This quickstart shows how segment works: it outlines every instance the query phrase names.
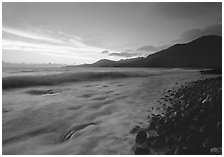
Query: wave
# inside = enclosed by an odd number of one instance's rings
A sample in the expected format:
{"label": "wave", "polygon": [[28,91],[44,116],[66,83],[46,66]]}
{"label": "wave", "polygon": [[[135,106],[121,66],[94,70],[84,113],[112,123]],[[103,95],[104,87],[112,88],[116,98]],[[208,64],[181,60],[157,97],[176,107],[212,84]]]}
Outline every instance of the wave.
{"label": "wave", "polygon": [[15,76],[3,77],[2,80],[2,88],[3,90],[7,89],[20,88],[35,86],[49,86],[56,85],[68,82],[90,81],[102,80],[109,79],[123,78],[132,77],[143,77],[147,76],[146,74],[129,72],[80,72],[76,73],[66,73],[50,75],[34,76]]}

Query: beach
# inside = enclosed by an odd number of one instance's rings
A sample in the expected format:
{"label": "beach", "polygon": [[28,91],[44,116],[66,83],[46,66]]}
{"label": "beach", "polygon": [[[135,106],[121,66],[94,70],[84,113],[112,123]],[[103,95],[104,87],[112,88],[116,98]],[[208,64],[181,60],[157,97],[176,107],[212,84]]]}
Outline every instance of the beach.
{"label": "beach", "polygon": [[[129,69],[129,74],[121,77],[113,77],[100,78],[83,81],[70,81],[58,84],[44,86],[42,85],[30,86],[19,88],[5,89],[2,96],[3,100],[2,127],[3,134],[2,138],[3,146],[3,154],[98,154],[102,154],[106,155],[115,154],[135,154],[134,146],[136,135],[129,132],[136,126],[143,128],[148,126],[148,116],[152,114],[166,113],[159,99],[163,96],[165,90],[176,89],[188,82],[211,77],[211,75],[202,75],[198,70],[169,69],[155,70],[153,74],[151,70],[147,75],[143,74],[147,70],[139,68],[138,72]],[[119,74],[123,72],[128,70],[119,70]],[[43,79],[49,77],[41,77]]]}
{"label": "beach", "polygon": [[150,113],[148,117],[148,126],[144,128],[137,126],[131,132],[136,135],[135,140],[136,144],[135,151],[135,155],[156,155],[160,154],[171,155],[222,155],[222,82],[221,69],[215,69],[213,70],[204,70],[200,72],[204,75],[213,74],[215,75],[212,77],[202,78],[196,81],[188,82],[176,89],[169,89],[164,91],[164,94],[158,102],[160,102],[165,112],[153,114]]}

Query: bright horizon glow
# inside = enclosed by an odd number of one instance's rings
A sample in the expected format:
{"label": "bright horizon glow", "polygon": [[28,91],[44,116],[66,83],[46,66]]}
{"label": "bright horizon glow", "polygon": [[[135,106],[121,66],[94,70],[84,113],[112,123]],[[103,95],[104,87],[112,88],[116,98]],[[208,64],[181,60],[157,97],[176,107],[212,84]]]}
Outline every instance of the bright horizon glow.
{"label": "bright horizon glow", "polygon": [[221,35],[221,17],[222,8],[221,3],[157,3],[153,2],[139,3],[49,3],[29,3],[3,2],[2,29],[2,43],[3,61],[14,63],[49,63],[72,64],[77,64],[92,63],[102,59],[118,60],[136,57],[145,57],[150,54],[168,47],[177,43],[181,43],[188,42],[203,35]]}
{"label": "bright horizon glow", "polygon": [[[82,39],[74,35],[66,34],[65,32],[59,31],[54,32],[53,30],[49,31],[43,30],[34,31],[28,30],[30,31],[15,29],[3,26],[3,36],[4,36],[2,44],[2,48],[3,50],[24,51],[30,52],[34,52],[51,57],[55,58],[53,57],[59,58],[57,57],[65,58],[82,59],[82,58],[91,60],[92,59],[99,59],[106,56],[101,53],[101,52],[105,50],[104,48],[100,48],[91,46],[84,44]],[[109,51],[114,53],[118,53],[117,51],[109,50]],[[19,38],[18,40],[12,39],[12,37],[16,37]],[[98,56],[95,55],[98,54]],[[26,40],[23,39],[25,38]]]}

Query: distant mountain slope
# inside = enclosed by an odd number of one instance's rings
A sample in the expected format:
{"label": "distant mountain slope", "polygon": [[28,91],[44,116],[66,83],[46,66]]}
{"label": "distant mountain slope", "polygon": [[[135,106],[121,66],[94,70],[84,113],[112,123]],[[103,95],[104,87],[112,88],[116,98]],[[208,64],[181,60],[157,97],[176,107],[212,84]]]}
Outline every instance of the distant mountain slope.
{"label": "distant mountain slope", "polygon": [[104,59],[96,62],[92,64],[81,65],[81,66],[100,67],[181,67],[204,68],[218,68],[222,67],[222,37],[213,35],[209,35],[211,36],[204,36],[185,44],[177,44],[168,48],[158,52],[150,55],[145,58],[142,57],[124,60],[117,61],[113,61]]}
{"label": "distant mountain slope", "polygon": [[143,60],[146,58],[142,57],[137,57],[139,58],[125,59],[126,60],[113,61],[105,59],[100,60],[92,64],[85,64],[79,65],[77,66],[86,67],[140,67],[144,66],[143,64]]}
{"label": "distant mountain slope", "polygon": [[108,59],[103,59],[101,60],[100,60],[92,64],[92,66],[100,67],[103,66],[112,67],[116,65],[116,61],[106,60]]}
{"label": "distant mountain slope", "polygon": [[202,37],[197,39],[186,44],[179,44],[172,46],[171,47],[146,57],[147,63],[146,67],[147,66],[158,67],[221,67],[222,63],[222,38],[218,36],[204,36]]}

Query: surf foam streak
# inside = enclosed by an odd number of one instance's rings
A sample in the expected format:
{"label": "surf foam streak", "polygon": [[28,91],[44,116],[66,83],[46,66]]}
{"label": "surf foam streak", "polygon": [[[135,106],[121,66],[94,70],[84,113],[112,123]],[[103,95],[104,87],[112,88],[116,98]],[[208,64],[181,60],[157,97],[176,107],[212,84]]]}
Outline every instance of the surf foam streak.
{"label": "surf foam streak", "polygon": [[17,76],[3,77],[2,80],[2,88],[3,90],[7,89],[20,88],[35,86],[49,86],[56,85],[68,82],[90,81],[102,80],[109,79],[114,79],[132,77],[144,77],[148,75],[144,74],[136,73],[125,72],[127,73],[121,72],[79,72],[77,73],[66,73],[50,75],[38,76]]}

